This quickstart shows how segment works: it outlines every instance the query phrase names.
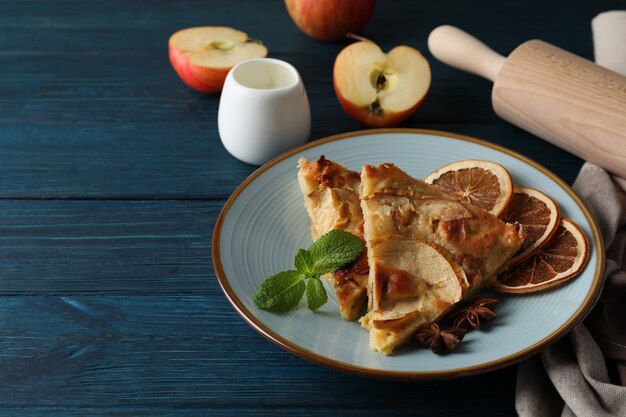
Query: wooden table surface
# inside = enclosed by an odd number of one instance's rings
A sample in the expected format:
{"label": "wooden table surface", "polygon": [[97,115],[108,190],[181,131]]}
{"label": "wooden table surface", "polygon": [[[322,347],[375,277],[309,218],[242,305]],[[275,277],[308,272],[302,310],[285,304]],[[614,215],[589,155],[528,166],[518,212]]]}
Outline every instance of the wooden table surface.
{"label": "wooden table surface", "polygon": [[[265,42],[272,56],[290,62],[300,71],[309,94],[313,117],[312,139],[362,128],[343,113],[332,88],[332,62],[345,43],[320,43],[304,36],[291,22],[281,0],[86,1],[76,0],[0,0],[0,414],[38,416],[181,416],[418,415],[431,416],[464,415],[497,416],[514,415],[515,367],[465,379],[431,382],[403,382],[369,379],[336,372],[302,360],[264,340],[237,315],[221,292],[212,269],[210,251],[213,224],[226,198],[255,168],[231,158],[219,141],[216,119],[219,97],[192,92],[176,76],[167,59],[167,37],[180,28],[201,25],[234,26]],[[425,41],[430,30],[443,23],[460,25],[505,54],[525,39],[540,38],[592,59],[590,20],[599,11],[626,7],[625,0],[569,1],[565,0],[485,1],[415,1],[379,0],[374,17],[364,33],[387,50],[400,43],[415,46],[430,60],[433,73],[432,89],[422,108],[402,126],[445,130],[479,137],[510,148],[537,160],[571,184],[582,160],[497,119],[490,106],[490,83],[439,64],[428,52]]]}

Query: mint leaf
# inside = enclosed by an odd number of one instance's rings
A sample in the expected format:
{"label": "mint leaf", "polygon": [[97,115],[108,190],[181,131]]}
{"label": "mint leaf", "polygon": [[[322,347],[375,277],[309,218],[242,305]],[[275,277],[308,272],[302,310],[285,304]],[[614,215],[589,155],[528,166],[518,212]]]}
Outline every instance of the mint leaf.
{"label": "mint leaf", "polygon": [[300,249],[296,255],[294,260],[294,264],[296,268],[300,273],[310,277],[314,275],[313,267],[314,263],[313,256],[312,258],[311,253],[304,249]]}
{"label": "mint leaf", "polygon": [[287,270],[278,273],[268,278],[261,284],[254,297],[254,302],[258,308],[277,312],[290,310],[296,307],[304,294],[306,286],[302,276],[299,272],[291,270]]}
{"label": "mint leaf", "polygon": [[327,294],[322,282],[321,282],[319,278],[311,278],[307,280],[306,289],[307,304],[309,309],[312,311],[315,311],[322,306],[327,302]]}
{"label": "mint leaf", "polygon": [[364,249],[364,245],[360,238],[348,232],[341,230],[332,230],[319,238],[308,250],[300,249],[293,260],[297,271],[289,270],[280,272],[268,278],[261,284],[254,297],[254,302],[258,308],[277,312],[290,310],[296,307],[305,293],[307,297],[307,304],[310,310],[315,311],[327,302],[327,295],[326,290],[320,279],[321,275],[334,271],[358,258]]}
{"label": "mint leaf", "polygon": [[321,275],[335,271],[341,267],[355,260],[361,254],[364,249],[364,245],[360,238],[348,232],[341,230],[332,230],[319,238],[312,244],[308,250],[314,261],[312,269],[315,275]]}

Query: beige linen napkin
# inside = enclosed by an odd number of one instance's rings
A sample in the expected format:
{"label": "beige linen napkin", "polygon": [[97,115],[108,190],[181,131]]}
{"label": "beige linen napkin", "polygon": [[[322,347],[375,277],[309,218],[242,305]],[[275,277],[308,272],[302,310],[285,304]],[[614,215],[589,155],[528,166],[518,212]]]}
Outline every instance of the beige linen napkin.
{"label": "beige linen napkin", "polygon": [[529,416],[626,416],[626,351],[626,194],[612,180],[604,170],[592,164],[585,163],[573,187],[574,191],[584,200],[600,227],[607,247],[606,280],[601,298],[588,318],[567,336],[538,355],[519,365],[516,393],[516,408],[519,415],[524,417]]}
{"label": "beige linen napkin", "polygon": [[[614,179],[600,167],[585,162],[573,188],[590,209],[602,232],[607,251],[604,289],[598,303],[583,324],[579,325],[567,336],[538,355],[519,365],[516,392],[516,410],[520,416],[576,416],[580,417],[615,416],[626,416],[626,194],[619,184],[624,184],[624,179]],[[592,22],[597,63],[626,75],[626,11],[600,13]]]}

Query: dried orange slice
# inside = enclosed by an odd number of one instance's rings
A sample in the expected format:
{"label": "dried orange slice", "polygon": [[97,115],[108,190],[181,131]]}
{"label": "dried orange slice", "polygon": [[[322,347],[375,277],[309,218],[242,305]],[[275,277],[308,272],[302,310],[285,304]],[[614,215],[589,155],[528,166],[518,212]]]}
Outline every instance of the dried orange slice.
{"label": "dried orange slice", "polygon": [[558,205],[549,197],[543,193],[534,189],[523,187],[515,187],[512,199],[509,205],[499,218],[510,223],[518,223],[522,225],[524,233],[524,241],[520,249],[508,263],[508,266],[518,264],[532,255],[548,242],[549,238],[553,235],[559,225],[560,219]]}
{"label": "dried orange slice", "polygon": [[495,290],[506,293],[525,293],[543,290],[561,284],[577,275],[586,265],[589,254],[589,246],[586,236],[578,226],[570,220],[562,218],[556,231],[545,246],[532,256],[520,264],[498,275],[492,286]]}
{"label": "dried orange slice", "polygon": [[494,162],[481,160],[462,160],[444,166],[433,172],[425,178],[425,182],[435,186],[455,200],[471,204],[483,209],[496,216],[500,215],[507,207],[512,197],[513,191],[513,185],[510,175],[504,167]]}

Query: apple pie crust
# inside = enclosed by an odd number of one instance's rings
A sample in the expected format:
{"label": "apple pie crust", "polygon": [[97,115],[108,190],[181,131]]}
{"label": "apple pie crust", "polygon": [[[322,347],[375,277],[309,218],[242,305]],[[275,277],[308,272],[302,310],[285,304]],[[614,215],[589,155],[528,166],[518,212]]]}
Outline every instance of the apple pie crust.
{"label": "apple pie crust", "polygon": [[[340,229],[350,232],[363,239],[363,219],[359,199],[360,177],[359,173],[347,169],[337,163],[326,159],[322,156],[318,160],[307,162],[303,157],[298,161],[299,165],[298,179],[307,211],[311,220],[311,231],[312,239],[316,240],[322,235],[334,229]],[[325,275],[324,278],[333,286],[339,306],[342,318],[349,320],[354,320],[360,317],[364,311],[367,300],[367,286],[369,270],[366,251],[363,251],[360,257],[353,263],[335,272]]]}
{"label": "apple pie crust", "polygon": [[452,200],[436,188],[410,176],[392,164],[383,164],[378,166],[366,165],[362,169],[360,194],[364,223],[364,235],[370,267],[368,283],[369,312],[361,321],[363,326],[370,329],[370,345],[374,350],[389,354],[404,342],[418,329],[442,317],[451,307],[487,283],[497,270],[516,253],[523,241],[523,234],[519,225],[505,223],[480,208]]}

